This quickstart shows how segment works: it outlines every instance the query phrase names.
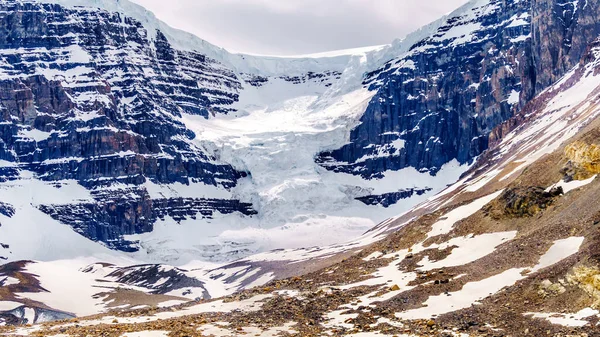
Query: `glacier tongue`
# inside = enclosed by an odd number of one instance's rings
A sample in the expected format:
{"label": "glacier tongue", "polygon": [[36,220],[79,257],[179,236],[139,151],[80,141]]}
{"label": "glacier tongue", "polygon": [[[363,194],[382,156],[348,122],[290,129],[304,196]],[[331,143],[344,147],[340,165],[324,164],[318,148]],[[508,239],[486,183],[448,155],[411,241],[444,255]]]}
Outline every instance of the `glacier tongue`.
{"label": "glacier tongue", "polygon": [[[256,252],[282,248],[299,248],[308,246],[337,244],[353,239],[387,218],[403,212],[445,187],[448,181],[455,181],[467,167],[451,162],[435,177],[410,168],[397,172],[386,172],[384,179],[365,180],[355,175],[330,172],[315,163],[314,158],[320,151],[342,145],[346,142],[350,129],[354,127],[375,92],[360,87],[361,74],[368,62],[365,56],[354,58],[355,67],[350,67],[340,76],[340,80],[328,88],[310,81],[299,86],[277,78],[257,88],[245,88],[237,104],[238,114],[207,119],[184,114],[181,121],[198,135],[200,146],[211,150],[222,161],[231,163],[237,170],[251,172],[250,176],[240,181],[233,193],[239,200],[251,200],[259,214],[252,222],[251,228],[232,228],[215,237],[220,255],[230,257],[237,252],[239,257]],[[387,208],[365,204],[356,198],[414,189],[427,191]]]}

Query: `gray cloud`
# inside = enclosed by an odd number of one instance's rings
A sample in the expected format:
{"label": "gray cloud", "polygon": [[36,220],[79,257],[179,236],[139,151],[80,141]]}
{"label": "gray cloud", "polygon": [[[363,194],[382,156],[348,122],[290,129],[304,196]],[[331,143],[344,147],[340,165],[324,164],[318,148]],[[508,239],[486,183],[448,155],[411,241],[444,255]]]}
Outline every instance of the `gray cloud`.
{"label": "gray cloud", "polygon": [[309,53],[374,45],[386,44],[430,22],[463,4],[467,0],[169,0],[133,0],[154,12],[158,17],[172,26],[191,32],[208,41],[232,51],[265,54],[285,55]]}

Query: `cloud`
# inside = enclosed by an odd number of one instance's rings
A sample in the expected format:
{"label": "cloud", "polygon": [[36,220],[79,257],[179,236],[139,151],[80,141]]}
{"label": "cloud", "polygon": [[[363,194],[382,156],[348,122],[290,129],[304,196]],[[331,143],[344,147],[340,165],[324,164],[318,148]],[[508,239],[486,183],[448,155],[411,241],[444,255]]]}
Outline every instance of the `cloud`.
{"label": "cloud", "polygon": [[233,51],[266,54],[290,55],[383,44],[389,43],[432,21],[466,2],[466,0],[170,0],[133,0],[153,11],[160,18],[172,26],[191,32],[210,42]]}

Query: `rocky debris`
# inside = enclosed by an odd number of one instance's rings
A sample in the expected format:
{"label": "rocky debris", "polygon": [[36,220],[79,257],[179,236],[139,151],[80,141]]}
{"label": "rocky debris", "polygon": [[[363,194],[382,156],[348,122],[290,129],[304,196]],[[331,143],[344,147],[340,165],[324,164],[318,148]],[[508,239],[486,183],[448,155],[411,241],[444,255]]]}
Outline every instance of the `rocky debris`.
{"label": "rocky debris", "polygon": [[577,141],[566,146],[565,151],[565,155],[569,160],[562,172],[565,176],[565,181],[578,180],[584,180],[600,173],[600,146],[593,144],[587,144],[581,141]]}
{"label": "rocky debris", "polygon": [[573,270],[568,276],[567,280],[571,283],[576,285],[585,291],[593,300],[592,306],[597,309],[600,309],[600,270],[597,266],[592,267],[588,267],[583,265],[581,266],[576,266]]}
{"label": "rocky debris", "polygon": [[558,283],[553,283],[549,280],[545,280],[541,282],[540,287],[539,293],[542,297],[555,296],[562,294],[566,292],[566,287],[565,289],[566,282],[562,279],[557,282]]}
{"label": "rocky debris", "polygon": [[555,188],[547,192],[543,187],[514,187],[503,192],[501,196],[483,208],[485,214],[495,219],[531,217],[543,211],[553,204],[557,198],[563,194],[562,187]]}

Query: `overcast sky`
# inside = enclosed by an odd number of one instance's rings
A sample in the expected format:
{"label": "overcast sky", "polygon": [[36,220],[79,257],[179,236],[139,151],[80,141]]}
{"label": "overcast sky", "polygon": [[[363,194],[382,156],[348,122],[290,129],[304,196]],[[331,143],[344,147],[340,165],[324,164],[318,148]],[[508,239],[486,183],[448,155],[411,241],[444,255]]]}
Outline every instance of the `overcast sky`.
{"label": "overcast sky", "polygon": [[468,0],[133,0],[154,12],[158,17],[173,27],[189,31],[210,42],[234,52],[240,52],[275,55],[293,55],[367,46],[386,44],[451,11]]}

